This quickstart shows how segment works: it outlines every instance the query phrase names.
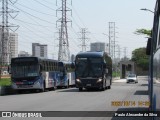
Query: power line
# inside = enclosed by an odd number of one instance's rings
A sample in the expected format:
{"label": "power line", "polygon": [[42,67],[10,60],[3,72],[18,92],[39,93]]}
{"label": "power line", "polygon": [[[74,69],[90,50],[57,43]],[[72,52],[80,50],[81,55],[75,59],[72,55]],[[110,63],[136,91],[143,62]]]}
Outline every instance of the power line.
{"label": "power line", "polygon": [[36,12],[39,13],[50,16],[52,16],[56,17],[57,16],[49,14],[39,11],[38,11],[27,6],[23,5],[19,3],[16,4],[19,4],[21,6],[31,10]]}
{"label": "power line", "polygon": [[45,26],[40,24],[36,24],[28,22],[18,19],[14,19],[14,20],[24,23],[36,26],[43,27],[52,27],[50,26]]}
{"label": "power line", "polygon": [[[22,13],[23,13],[29,16],[35,23],[37,23],[38,25],[41,26],[41,24],[36,21],[35,19],[32,18],[33,17],[33,15],[30,14],[16,7],[16,6],[12,6],[22,11]],[[46,30],[53,32],[53,31],[52,31],[46,27]],[[38,17],[34,16],[34,18],[39,19]],[[49,23],[50,24],[56,25],[54,23]],[[45,21],[46,22],[48,23],[48,21]],[[44,21],[44,20],[43,20]]]}
{"label": "power line", "polygon": [[37,0],[33,0],[36,2],[49,9],[56,11],[56,10],[42,3]]}
{"label": "power line", "polygon": [[46,20],[40,18],[29,13],[19,8],[14,5],[9,4],[12,6],[26,14],[30,15],[31,16],[44,22],[46,22],[50,24],[54,24],[55,26],[55,23],[50,22]]}

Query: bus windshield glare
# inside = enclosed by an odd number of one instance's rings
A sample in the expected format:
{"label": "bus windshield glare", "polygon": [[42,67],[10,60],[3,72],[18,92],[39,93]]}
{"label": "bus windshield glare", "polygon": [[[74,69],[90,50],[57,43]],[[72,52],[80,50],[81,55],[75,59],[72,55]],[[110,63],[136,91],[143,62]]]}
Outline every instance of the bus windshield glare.
{"label": "bus windshield glare", "polygon": [[27,77],[32,77],[40,75],[39,74],[39,69],[38,64],[30,64],[32,63],[20,64],[21,63],[12,65],[12,75],[14,78]]}
{"label": "bus windshield glare", "polygon": [[77,65],[76,64],[77,73],[76,71],[77,77],[88,77],[86,76],[91,77],[99,77],[101,76],[103,71],[102,70],[102,64],[103,66],[102,62],[102,58],[78,58]]}

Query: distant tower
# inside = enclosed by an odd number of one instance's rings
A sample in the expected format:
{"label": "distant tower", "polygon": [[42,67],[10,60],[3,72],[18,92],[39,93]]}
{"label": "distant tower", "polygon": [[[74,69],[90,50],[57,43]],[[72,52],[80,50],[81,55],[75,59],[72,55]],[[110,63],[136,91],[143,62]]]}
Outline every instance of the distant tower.
{"label": "distant tower", "polygon": [[[11,10],[8,6],[8,4],[15,4],[16,2],[17,1],[5,0],[1,0],[0,2],[2,3],[1,5],[2,7],[1,12],[0,10],[2,17],[2,22],[0,28],[0,33],[1,31],[0,36],[1,34],[0,43],[0,62],[2,65],[9,64],[11,59],[10,43],[9,36],[9,29],[10,29],[13,31],[16,31],[18,29],[18,26],[12,25],[14,24],[10,25],[9,24],[9,19],[8,21],[9,15],[12,17],[13,20],[17,15],[14,16],[9,14],[19,12],[12,9]],[[15,30],[12,30],[11,28],[12,27],[16,27],[17,29]]]}
{"label": "distant tower", "polygon": [[110,47],[109,45],[110,49],[110,55],[112,58],[113,61],[115,58],[115,22],[109,22],[109,37],[110,41],[109,39],[110,43]]}
{"label": "distant tower", "polygon": [[82,52],[85,52],[86,50],[86,45],[87,47],[86,42],[86,40],[89,38],[86,37],[86,33],[88,33],[87,29],[86,28],[82,28],[80,34],[81,32],[81,38],[80,38],[82,41],[82,46],[81,44],[82,48]]}
{"label": "distant tower", "polygon": [[9,60],[9,35],[8,20],[8,0],[2,0],[2,12],[1,10],[2,16],[2,29],[1,44],[2,47],[1,48],[1,61],[2,65],[7,64],[8,64]]}
{"label": "distant tower", "polygon": [[71,11],[67,6],[67,0],[62,0],[62,6],[58,9],[56,10],[59,11],[62,13],[62,17],[58,20],[56,21],[61,23],[60,27],[59,44],[58,60],[61,61],[70,61],[70,55],[69,46],[68,35],[67,26],[67,22],[71,22],[71,21],[67,19],[67,11]]}

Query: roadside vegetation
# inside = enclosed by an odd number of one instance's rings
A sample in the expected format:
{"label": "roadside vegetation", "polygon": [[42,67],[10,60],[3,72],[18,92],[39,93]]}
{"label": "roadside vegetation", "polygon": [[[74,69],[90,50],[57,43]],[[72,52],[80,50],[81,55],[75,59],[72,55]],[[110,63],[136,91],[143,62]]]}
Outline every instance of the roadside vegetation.
{"label": "roadside vegetation", "polygon": [[11,84],[11,79],[9,78],[1,78],[0,81],[0,86],[10,86]]}

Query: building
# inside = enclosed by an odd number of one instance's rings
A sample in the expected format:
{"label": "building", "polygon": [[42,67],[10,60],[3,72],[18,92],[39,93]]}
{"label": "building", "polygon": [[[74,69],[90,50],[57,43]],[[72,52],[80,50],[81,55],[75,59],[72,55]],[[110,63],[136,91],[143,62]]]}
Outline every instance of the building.
{"label": "building", "polygon": [[48,58],[47,53],[47,45],[46,44],[32,43],[32,56],[43,58]]}
{"label": "building", "polygon": [[71,62],[74,62],[75,60],[75,55],[73,53],[71,56]]}
{"label": "building", "polygon": [[28,52],[24,51],[20,51],[18,55],[18,57],[30,57],[31,56]]}
{"label": "building", "polygon": [[[6,49],[5,53],[7,53],[6,58],[5,56],[5,60],[4,58],[6,64],[10,63],[11,58],[18,57],[18,34],[16,33],[8,33],[8,35],[7,35],[6,31],[4,34],[4,38],[6,41],[4,48]],[[2,38],[2,30],[0,27],[0,41],[3,41],[1,40]],[[2,43],[0,43],[0,52],[2,55]],[[7,40],[8,38],[8,42]]]}
{"label": "building", "polygon": [[9,33],[10,46],[10,50],[11,56],[10,55],[11,58],[18,57],[18,34],[16,33]]}
{"label": "building", "polygon": [[90,51],[104,51],[108,53],[109,49],[108,44],[107,44],[103,42],[94,42],[96,43],[91,43],[90,47]]}

